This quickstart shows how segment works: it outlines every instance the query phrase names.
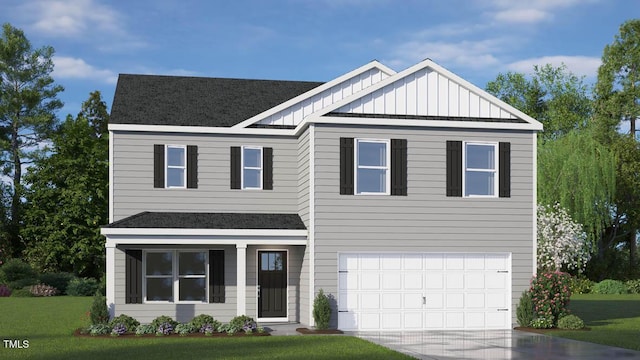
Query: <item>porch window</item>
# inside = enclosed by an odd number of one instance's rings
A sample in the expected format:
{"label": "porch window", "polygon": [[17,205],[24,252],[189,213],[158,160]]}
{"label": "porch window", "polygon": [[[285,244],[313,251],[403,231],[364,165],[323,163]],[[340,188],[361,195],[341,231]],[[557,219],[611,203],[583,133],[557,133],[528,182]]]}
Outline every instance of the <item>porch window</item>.
{"label": "porch window", "polygon": [[146,301],[155,301],[174,302],[174,298],[181,302],[208,302],[208,276],[207,272],[209,259],[207,251],[147,251],[145,258],[145,279]]}

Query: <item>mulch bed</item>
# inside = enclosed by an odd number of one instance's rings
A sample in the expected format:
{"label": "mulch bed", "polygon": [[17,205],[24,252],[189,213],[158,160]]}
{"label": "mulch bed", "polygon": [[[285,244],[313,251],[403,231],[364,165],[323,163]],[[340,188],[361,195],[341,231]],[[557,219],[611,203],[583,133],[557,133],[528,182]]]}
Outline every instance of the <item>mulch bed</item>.
{"label": "mulch bed", "polygon": [[296,331],[302,334],[307,335],[317,335],[321,334],[325,335],[336,334],[343,334],[343,331],[335,329],[330,329],[320,330],[304,328],[297,328]]}
{"label": "mulch bed", "polygon": [[81,331],[83,329],[76,329],[72,335],[78,337],[101,338],[117,338],[121,339],[142,338],[150,338],[183,337],[219,338],[222,337],[239,337],[270,336],[270,334],[266,332],[262,333],[258,333],[256,332],[249,335],[243,332],[240,332],[230,335],[226,333],[214,333],[210,335],[206,335],[202,333],[195,333],[189,334],[182,336],[178,334],[174,334],[159,336],[153,334],[137,335],[133,333],[128,333],[118,336],[111,336],[110,334],[104,335],[99,335],[95,336],[90,334],[82,334]]}
{"label": "mulch bed", "polygon": [[541,329],[529,327],[515,327],[514,330],[516,330],[534,333],[541,334],[546,334],[551,332],[560,331],[591,331],[591,328],[586,327],[582,329],[573,330],[563,329],[554,328],[548,329]]}

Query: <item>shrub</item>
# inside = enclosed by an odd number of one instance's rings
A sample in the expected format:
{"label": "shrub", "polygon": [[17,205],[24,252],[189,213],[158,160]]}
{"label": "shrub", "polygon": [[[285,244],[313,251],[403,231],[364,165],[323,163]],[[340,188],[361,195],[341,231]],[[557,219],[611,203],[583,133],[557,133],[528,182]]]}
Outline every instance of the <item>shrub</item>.
{"label": "shrub", "polygon": [[174,332],[180,335],[181,336],[185,336],[189,334],[197,332],[199,329],[195,327],[192,323],[188,322],[190,323],[181,323],[176,326]]}
{"label": "shrub", "polygon": [[0,268],[0,272],[2,272],[2,276],[12,290],[21,289],[28,286],[38,284],[37,275],[34,269],[28,264],[19,259],[14,258],[9,260]]}
{"label": "shrub", "polygon": [[630,294],[640,294],[640,279],[637,279],[633,280],[627,280],[625,284]]}
{"label": "shrub", "polygon": [[14,297],[32,297],[33,295],[28,287],[27,288],[17,289],[16,289],[11,292],[11,296]]}
{"label": "shrub", "polygon": [[315,323],[315,327],[320,330],[327,329],[329,325],[331,314],[331,308],[328,296],[324,295],[323,289],[320,289],[317,295],[314,300],[313,309],[313,316]]}
{"label": "shrub", "polygon": [[92,278],[75,278],[70,280],[66,291],[67,295],[74,296],[91,296],[95,294],[98,288],[98,284],[96,280]]}
{"label": "shrub", "polygon": [[537,318],[541,318],[550,319],[552,326],[556,325],[558,319],[568,313],[567,306],[569,302],[571,294],[569,287],[570,276],[566,273],[558,272],[551,272],[547,273],[542,273],[533,278],[530,290],[534,306],[534,312]]}
{"label": "shrub", "polygon": [[167,322],[163,322],[158,326],[156,331],[156,335],[160,336],[164,335],[168,335],[172,333],[174,328],[174,327],[171,323]]}
{"label": "shrub", "polygon": [[90,334],[94,336],[101,335],[105,335],[111,333],[112,329],[109,325],[105,324],[92,324],[94,325],[90,325],[88,329]]}
{"label": "shrub", "polygon": [[221,325],[219,321],[215,320],[212,316],[204,314],[202,314],[193,318],[190,323],[199,331],[204,333],[204,331],[202,330],[205,325],[210,325],[210,327],[216,331],[219,327]]}
{"label": "shrub", "polygon": [[74,274],[66,272],[58,272],[56,273],[44,273],[39,276],[40,282],[53,287],[57,289],[60,295],[66,294],[67,289],[69,282],[75,278]]}
{"label": "shrub", "polygon": [[540,317],[535,319],[531,322],[531,326],[538,329],[545,329],[552,328],[554,325],[554,319],[551,317]]}
{"label": "shrub", "polygon": [[36,285],[32,285],[30,288],[30,292],[31,292],[33,296],[39,297],[50,296],[54,296],[58,293],[57,289],[51,286],[43,284],[38,284]]}
{"label": "shrub", "polygon": [[217,327],[211,324],[208,323],[204,325],[199,329],[200,332],[205,334],[206,335],[210,335],[218,331],[218,329],[223,325],[219,324]]}
{"label": "shrub", "polygon": [[154,334],[156,331],[156,327],[150,324],[144,324],[138,326],[135,331],[136,335],[140,336],[141,335],[150,334]]}
{"label": "shrub", "polygon": [[11,289],[6,285],[0,285],[0,297],[7,297],[11,296]]}
{"label": "shrub", "polygon": [[623,282],[616,280],[607,279],[595,284],[593,288],[594,293],[601,294],[624,294],[628,293],[627,288]]}
{"label": "shrub", "polygon": [[584,329],[585,325],[582,319],[575,315],[569,315],[562,317],[558,322],[558,328],[561,329],[575,330],[580,329]]}
{"label": "shrub", "polygon": [[118,316],[113,318],[109,323],[111,327],[115,327],[115,325],[120,324],[126,325],[127,331],[134,332],[135,332],[137,328],[140,324],[136,319],[125,314],[122,314]]}
{"label": "shrub", "polygon": [[114,336],[119,336],[125,334],[128,330],[126,325],[122,323],[116,323],[112,328],[111,335]]}
{"label": "shrub", "polygon": [[231,333],[240,332],[238,331],[253,332],[257,327],[257,325],[253,318],[245,315],[235,316],[230,322],[227,331],[229,334],[231,329]]}
{"label": "shrub", "polygon": [[588,279],[583,276],[572,276],[569,283],[570,287],[571,294],[584,294],[591,293],[595,283]]}
{"label": "shrub", "polygon": [[164,316],[159,316],[152,321],[151,324],[157,331],[161,324],[167,323],[171,325],[172,329],[176,327],[179,323],[171,318],[171,317],[162,315]]}
{"label": "shrub", "polygon": [[106,303],[106,297],[99,295],[95,295],[90,309],[90,318],[91,324],[95,325],[100,324],[107,324],[109,321],[109,317],[110,317]]}
{"label": "shrub", "polygon": [[519,325],[523,327],[531,326],[531,323],[534,318],[534,305],[532,299],[531,293],[528,291],[524,291],[521,296],[518,304],[516,310],[517,320]]}

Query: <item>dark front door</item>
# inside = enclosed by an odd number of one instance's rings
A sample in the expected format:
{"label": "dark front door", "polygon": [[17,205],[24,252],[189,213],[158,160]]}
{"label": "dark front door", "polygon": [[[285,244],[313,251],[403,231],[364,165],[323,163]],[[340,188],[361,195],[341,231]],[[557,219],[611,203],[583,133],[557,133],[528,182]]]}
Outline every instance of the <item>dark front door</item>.
{"label": "dark front door", "polygon": [[258,284],[259,288],[258,309],[258,317],[262,318],[277,317],[286,317],[287,291],[287,265],[286,252],[282,251],[258,251]]}

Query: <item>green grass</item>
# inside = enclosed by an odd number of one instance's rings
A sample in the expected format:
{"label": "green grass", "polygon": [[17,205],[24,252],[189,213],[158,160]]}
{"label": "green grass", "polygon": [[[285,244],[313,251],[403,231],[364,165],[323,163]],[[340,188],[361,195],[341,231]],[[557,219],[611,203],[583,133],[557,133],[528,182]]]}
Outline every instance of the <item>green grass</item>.
{"label": "green grass", "polygon": [[602,344],[636,350],[640,350],[640,295],[636,294],[619,295],[577,294],[572,296],[569,308],[571,312],[584,320],[586,326],[591,328],[591,331],[558,331],[550,332],[549,335]]}
{"label": "green grass", "polygon": [[4,343],[0,341],[0,359],[131,359],[146,358],[169,359],[175,358],[230,359],[360,359],[411,359],[404,355],[360,339],[347,336],[284,336],[223,338],[91,338],[75,337],[71,334],[77,328],[88,325],[87,311],[92,299],[88,297],[76,297],[63,296],[47,298],[0,298],[0,340],[8,339],[29,340],[28,349],[13,349],[5,348]]}

